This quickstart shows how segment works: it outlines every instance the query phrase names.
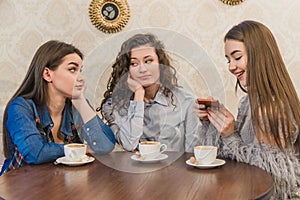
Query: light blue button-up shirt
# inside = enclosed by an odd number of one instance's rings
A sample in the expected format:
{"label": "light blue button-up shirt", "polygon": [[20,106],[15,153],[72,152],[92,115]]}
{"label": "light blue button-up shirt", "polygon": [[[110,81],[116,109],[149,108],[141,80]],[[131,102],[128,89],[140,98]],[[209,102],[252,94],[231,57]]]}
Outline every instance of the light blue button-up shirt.
{"label": "light blue button-up shirt", "polygon": [[193,147],[199,144],[199,130],[202,124],[193,109],[196,97],[190,93],[187,92],[181,88],[177,88],[173,90],[174,98],[173,106],[171,100],[171,99],[167,97],[159,90],[154,99],[147,102],[130,100],[130,104],[127,110],[127,115],[120,115],[118,109],[114,109],[113,114],[112,111],[113,104],[112,99],[108,99],[103,108],[106,118],[114,132],[118,141],[125,150],[132,151],[137,148],[140,141],[151,140],[158,141],[167,145],[167,151],[193,152]]}

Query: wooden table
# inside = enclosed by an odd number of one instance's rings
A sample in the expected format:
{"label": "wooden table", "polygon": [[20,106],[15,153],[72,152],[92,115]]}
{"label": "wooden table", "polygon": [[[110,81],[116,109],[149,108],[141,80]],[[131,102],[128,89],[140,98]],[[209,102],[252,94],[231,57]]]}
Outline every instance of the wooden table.
{"label": "wooden table", "polygon": [[186,153],[184,154],[169,152],[165,153],[169,156],[166,160],[155,163],[143,163],[130,159],[133,153],[123,152],[114,152],[107,155],[92,155],[98,159],[86,165],[74,167],[50,163],[38,165],[28,165],[12,171],[0,177],[0,197],[8,200],[29,199],[70,199],[74,200],[79,199],[96,200],[135,199],[139,200],[158,199],[186,200],[191,199],[220,199],[224,200],[228,199],[232,200],[239,199],[266,199],[273,193],[273,181],[270,175],[264,171],[256,167],[226,159],[226,165],[210,169],[200,169],[189,166],[184,162],[193,154]]}

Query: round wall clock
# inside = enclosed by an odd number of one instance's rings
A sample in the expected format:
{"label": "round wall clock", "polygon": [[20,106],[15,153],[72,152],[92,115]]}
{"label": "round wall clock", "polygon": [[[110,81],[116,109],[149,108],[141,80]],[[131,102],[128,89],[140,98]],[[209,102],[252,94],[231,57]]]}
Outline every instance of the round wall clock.
{"label": "round wall clock", "polygon": [[97,28],[105,33],[112,33],[119,32],[127,23],[129,19],[130,15],[129,8],[128,4],[126,0],[92,0],[92,1],[89,7],[89,13],[90,19],[93,25],[95,25]]}
{"label": "round wall clock", "polygon": [[225,4],[230,5],[236,5],[240,4],[245,0],[219,0]]}

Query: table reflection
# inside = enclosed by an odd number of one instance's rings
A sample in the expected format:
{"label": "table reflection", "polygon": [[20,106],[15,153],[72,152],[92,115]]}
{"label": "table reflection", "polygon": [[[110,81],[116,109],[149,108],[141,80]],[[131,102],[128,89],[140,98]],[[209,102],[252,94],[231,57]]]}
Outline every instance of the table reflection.
{"label": "table reflection", "polygon": [[92,154],[95,158],[103,164],[111,168],[115,169],[119,171],[131,173],[144,173],[156,171],[166,167],[170,165],[183,155],[183,152],[165,152],[163,153],[168,155],[168,158],[164,160],[151,163],[146,163],[138,161],[131,159],[132,158],[130,157],[135,155],[135,153],[125,152],[116,152],[109,154],[105,155],[101,154]]}

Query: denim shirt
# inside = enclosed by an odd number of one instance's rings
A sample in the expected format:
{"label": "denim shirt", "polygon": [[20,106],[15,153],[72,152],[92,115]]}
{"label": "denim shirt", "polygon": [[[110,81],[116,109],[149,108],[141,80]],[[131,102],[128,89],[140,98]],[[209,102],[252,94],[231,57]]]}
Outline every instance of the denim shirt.
{"label": "denim shirt", "polygon": [[[11,155],[14,156],[16,149],[20,152],[26,163],[32,164],[36,164],[48,162],[51,162],[60,157],[64,156],[64,150],[63,148],[64,144],[55,143],[52,137],[51,130],[54,125],[49,112],[46,106],[38,106],[30,99],[25,99],[22,97],[17,97],[8,105],[6,126],[10,136],[10,141],[9,146]],[[86,123],[84,124],[79,112],[72,106],[70,101],[66,105],[63,111],[62,124],[60,129],[61,133],[64,138],[64,143],[75,142],[81,142],[86,141],[93,151],[100,153],[108,153],[113,150],[115,143],[114,135],[109,126],[106,125],[97,115]],[[3,166],[2,172],[5,171],[9,163],[13,158],[7,158]],[[78,136],[74,135],[78,130]]]}

